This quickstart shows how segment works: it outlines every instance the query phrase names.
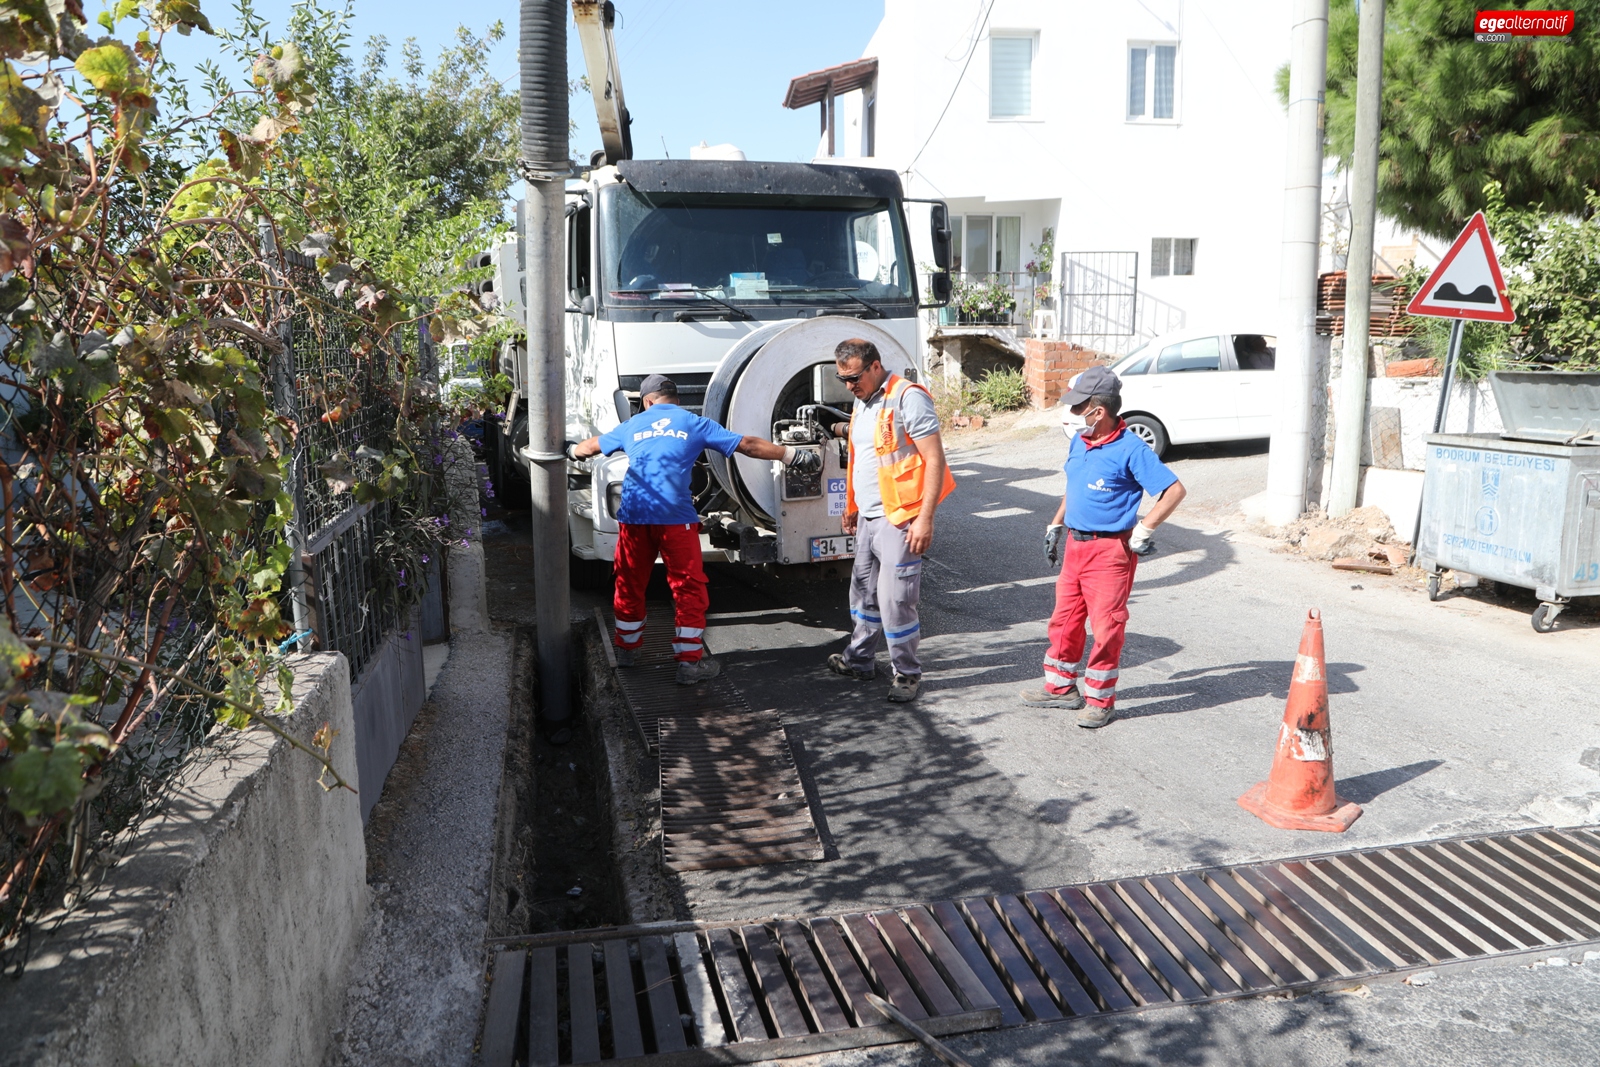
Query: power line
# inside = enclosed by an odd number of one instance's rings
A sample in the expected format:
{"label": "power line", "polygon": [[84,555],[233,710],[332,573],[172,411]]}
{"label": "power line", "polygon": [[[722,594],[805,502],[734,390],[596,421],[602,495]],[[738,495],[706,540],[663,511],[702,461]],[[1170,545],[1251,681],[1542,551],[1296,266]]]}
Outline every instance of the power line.
{"label": "power line", "polygon": [[994,5],[994,0],[990,0],[985,11],[965,61],[944,107],[924,143],[905,169],[909,175],[916,163],[931,142],[949,109],[970,65],[971,60],[976,53]]}

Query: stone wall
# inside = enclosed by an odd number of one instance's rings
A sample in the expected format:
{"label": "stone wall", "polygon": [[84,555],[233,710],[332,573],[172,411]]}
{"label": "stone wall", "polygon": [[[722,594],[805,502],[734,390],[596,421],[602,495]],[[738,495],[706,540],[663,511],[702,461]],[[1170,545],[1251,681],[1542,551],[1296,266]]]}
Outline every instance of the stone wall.
{"label": "stone wall", "polygon": [[1030,403],[1036,410],[1055,406],[1068,390],[1070,380],[1079,373],[1090,366],[1105,362],[1107,358],[1097,351],[1084,348],[1072,342],[1035,339],[1028,339],[1025,346],[1024,375]]}
{"label": "stone wall", "polygon": [[[118,861],[78,907],[55,923],[41,921],[22,976],[0,982],[0,1067],[111,1067],[321,1063],[366,910],[366,857],[358,798],[347,790],[323,790],[315,762],[262,728],[223,734],[191,756],[172,781],[163,809],[130,832],[110,850]],[[331,760],[345,777],[356,781],[355,735],[347,665],[341,653],[295,656],[295,711],[284,726],[306,741],[325,722],[335,731]]]}

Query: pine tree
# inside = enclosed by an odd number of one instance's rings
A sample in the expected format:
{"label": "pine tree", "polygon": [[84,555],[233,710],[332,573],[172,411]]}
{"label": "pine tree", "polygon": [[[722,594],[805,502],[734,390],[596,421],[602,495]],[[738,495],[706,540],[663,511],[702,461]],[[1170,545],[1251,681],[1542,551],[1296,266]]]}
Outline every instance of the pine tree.
{"label": "pine tree", "polygon": [[[1389,0],[1386,19],[1383,108],[1378,204],[1381,214],[1440,238],[1454,237],[1472,213],[1486,206],[1485,186],[1499,181],[1507,204],[1585,217],[1593,210],[1586,196],[1600,189],[1600,0],[1570,0],[1561,6],[1575,10],[1575,30],[1569,37],[1518,37],[1507,43],[1477,43],[1473,34],[1474,4],[1459,0]],[[1352,153],[1359,21],[1352,0],[1331,0],[1326,121],[1329,151],[1348,165]],[[1502,0],[1495,9],[1542,9],[1549,4]]]}

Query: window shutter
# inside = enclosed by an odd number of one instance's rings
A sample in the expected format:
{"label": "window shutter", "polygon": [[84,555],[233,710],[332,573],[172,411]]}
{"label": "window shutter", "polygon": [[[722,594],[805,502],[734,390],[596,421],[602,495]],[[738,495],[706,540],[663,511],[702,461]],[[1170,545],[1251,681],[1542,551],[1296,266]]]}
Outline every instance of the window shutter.
{"label": "window shutter", "polygon": [[1129,48],[1128,117],[1142,117],[1145,112],[1147,49],[1141,47]]}
{"label": "window shutter", "polygon": [[1173,260],[1172,275],[1193,275],[1196,239],[1173,239]]}
{"label": "window shutter", "polygon": [[1031,92],[1032,84],[1031,67],[1033,42],[1031,37],[991,37],[991,118],[1031,117]]}
{"label": "window shutter", "polygon": [[1155,55],[1153,117],[1157,119],[1170,119],[1174,117],[1175,77],[1175,61],[1176,45],[1157,45],[1154,49]]}
{"label": "window shutter", "polygon": [[1172,238],[1153,238],[1152,243],[1150,275],[1154,277],[1168,276],[1171,272],[1171,262]]}

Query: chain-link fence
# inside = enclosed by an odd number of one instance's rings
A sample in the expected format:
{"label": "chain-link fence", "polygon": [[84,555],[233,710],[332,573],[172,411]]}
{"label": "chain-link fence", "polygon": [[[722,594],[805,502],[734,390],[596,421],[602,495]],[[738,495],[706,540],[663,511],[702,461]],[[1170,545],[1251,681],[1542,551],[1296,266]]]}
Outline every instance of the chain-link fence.
{"label": "chain-link fence", "polygon": [[[392,555],[379,549],[400,522],[425,521],[430,504],[424,483],[412,487],[422,499],[358,501],[344,488],[346,478],[368,474],[383,463],[395,446],[394,431],[408,364],[417,370],[412,380],[426,388],[437,388],[437,352],[422,322],[392,331],[385,344],[358,355],[358,339],[348,321],[332,322],[301,307],[289,318],[274,371],[280,385],[278,409],[298,425],[292,469],[298,573],[291,577],[288,608],[298,631],[311,630],[317,649],[342,651],[350,662],[351,679],[359,679],[389,633],[402,623],[407,581],[421,582],[421,571],[391,573]],[[291,251],[287,266],[301,287],[318,281],[314,260]],[[426,432],[436,441],[440,430],[435,425]]]}
{"label": "chain-link fence", "polygon": [[[224,554],[231,559],[264,558],[282,541],[273,506],[216,496],[212,540],[183,539],[192,527],[151,520],[165,483],[146,472],[161,469],[172,425],[148,423],[140,440],[143,459],[129,459],[121,429],[103,423],[96,435],[68,438],[54,455],[37,444],[38,388],[11,360],[9,332],[0,329],[0,548],[10,571],[7,624],[19,636],[39,642],[44,662],[36,672],[34,710],[53,714],[71,693],[94,693],[95,701],[79,708],[83,720],[119,738],[119,748],[95,770],[93,786],[70,808],[29,820],[0,806],[0,974],[16,971],[51,923],[33,924],[86,893],[132,839],[130,831],[161,806],[174,771],[204,754],[220,705],[214,695],[227,687],[213,654],[224,634],[215,602],[195,598],[185,584]],[[424,325],[404,322],[380,339],[354,317],[303,299],[287,314],[265,316],[282,324],[273,335],[239,343],[246,361],[260,369],[271,407],[292,422],[293,444],[287,477],[295,512],[286,534],[293,550],[279,608],[305,649],[341,651],[358,681],[424,591],[424,574],[441,537],[417,536],[433,520],[438,426],[416,426],[437,390],[436,355]],[[251,449],[249,426],[166,383],[175,421],[187,406],[218,422],[214,434],[243,467]],[[289,253],[284,291],[327,295],[312,259]],[[383,491],[358,495],[393,471]]]}

